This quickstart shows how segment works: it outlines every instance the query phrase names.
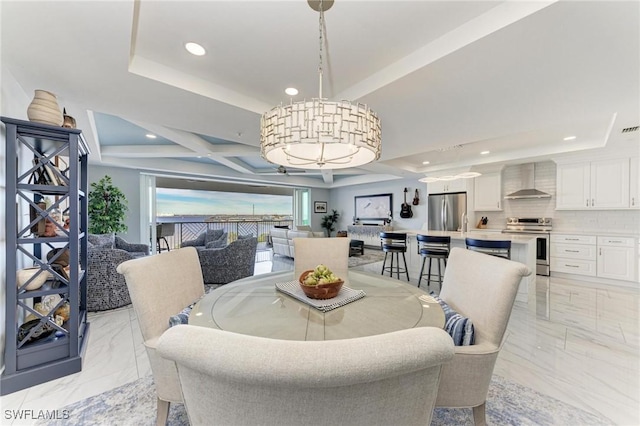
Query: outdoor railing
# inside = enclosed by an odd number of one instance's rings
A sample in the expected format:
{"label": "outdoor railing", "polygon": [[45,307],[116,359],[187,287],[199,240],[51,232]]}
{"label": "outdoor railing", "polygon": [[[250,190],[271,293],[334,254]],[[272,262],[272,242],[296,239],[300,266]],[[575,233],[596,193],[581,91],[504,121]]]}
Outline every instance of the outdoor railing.
{"label": "outdoor railing", "polygon": [[[276,226],[288,226],[292,228],[293,220],[279,220],[277,221],[235,221],[213,222],[174,222],[173,232],[168,232],[166,236],[158,233],[157,238],[165,238],[170,248],[175,249],[180,247],[182,242],[195,239],[201,234],[207,230],[222,229],[228,234],[228,242],[235,241],[239,235],[252,235],[258,238],[259,246],[267,242],[271,229]],[[160,248],[165,249],[164,240],[160,244]],[[166,228],[167,223],[163,223],[163,228]]]}

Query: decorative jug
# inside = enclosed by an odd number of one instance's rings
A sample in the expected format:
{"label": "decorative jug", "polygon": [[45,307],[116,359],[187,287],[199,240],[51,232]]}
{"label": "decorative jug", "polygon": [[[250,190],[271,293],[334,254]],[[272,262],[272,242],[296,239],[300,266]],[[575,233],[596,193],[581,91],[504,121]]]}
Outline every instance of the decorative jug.
{"label": "decorative jug", "polygon": [[27,115],[30,121],[57,126],[61,126],[63,123],[63,115],[58,105],[56,97],[54,94],[44,90],[35,90],[35,95],[27,110]]}

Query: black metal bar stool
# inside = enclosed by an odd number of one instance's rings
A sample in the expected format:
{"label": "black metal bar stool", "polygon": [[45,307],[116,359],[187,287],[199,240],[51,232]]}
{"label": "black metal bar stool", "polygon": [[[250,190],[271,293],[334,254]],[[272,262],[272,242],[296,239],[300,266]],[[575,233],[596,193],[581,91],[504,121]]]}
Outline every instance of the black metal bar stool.
{"label": "black metal bar stool", "polygon": [[[422,276],[427,275],[427,286],[430,287],[432,262],[435,258],[438,268],[438,284],[442,287],[443,272],[446,266],[447,260],[450,250],[451,237],[447,236],[431,236],[418,234],[416,238],[418,243],[418,252],[422,257],[422,262],[418,284],[418,287],[420,287]],[[424,274],[425,263],[427,258],[429,259],[428,273]]]}
{"label": "black metal bar stool", "polygon": [[486,240],[467,238],[465,240],[467,250],[468,249],[477,251],[498,257],[502,257],[507,259],[511,259],[511,240]]}
{"label": "black metal bar stool", "polygon": [[[380,232],[380,236],[382,249],[385,254],[381,274],[384,275],[385,271],[389,271],[389,275],[391,278],[395,271],[398,279],[400,279],[400,273],[406,273],[407,281],[409,281],[409,277],[405,254],[407,250],[407,233]],[[404,263],[404,269],[401,268],[399,260],[399,256],[401,253]],[[386,266],[387,260],[387,256],[391,253],[390,266]],[[394,263],[394,255],[395,257],[395,266]]]}

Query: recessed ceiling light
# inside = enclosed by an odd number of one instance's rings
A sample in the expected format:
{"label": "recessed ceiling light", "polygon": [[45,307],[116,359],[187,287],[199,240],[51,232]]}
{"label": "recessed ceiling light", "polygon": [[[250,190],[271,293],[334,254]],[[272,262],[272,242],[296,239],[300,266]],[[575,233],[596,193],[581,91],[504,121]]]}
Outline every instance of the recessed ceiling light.
{"label": "recessed ceiling light", "polygon": [[156,139],[157,137],[156,135],[149,133],[145,135],[147,138],[152,139]]}
{"label": "recessed ceiling light", "polygon": [[575,140],[576,138],[576,136],[568,136],[562,139],[565,141]]}
{"label": "recessed ceiling light", "polygon": [[423,165],[427,165],[430,164],[430,161],[423,161],[422,163]]}
{"label": "recessed ceiling light", "polygon": [[490,151],[483,151],[479,154],[484,155],[486,155],[490,153]]}
{"label": "recessed ceiling light", "polygon": [[293,96],[297,95],[299,93],[297,89],[292,87],[290,87],[285,89],[285,93],[288,95]]}
{"label": "recessed ceiling light", "polygon": [[190,53],[197,56],[201,56],[205,55],[206,51],[203,46],[193,42],[189,42],[185,43],[185,49]]}

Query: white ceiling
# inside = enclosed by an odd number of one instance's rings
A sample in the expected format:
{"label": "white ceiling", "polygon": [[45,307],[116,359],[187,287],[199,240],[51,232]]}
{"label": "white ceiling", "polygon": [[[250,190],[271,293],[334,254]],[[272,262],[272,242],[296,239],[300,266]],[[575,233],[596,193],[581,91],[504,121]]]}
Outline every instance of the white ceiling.
{"label": "white ceiling", "polygon": [[[622,128],[640,125],[640,3],[636,1],[507,1],[372,1],[338,0],[325,16],[327,32],[324,96],[369,104],[382,121],[383,144],[381,161],[355,169],[328,171],[294,171],[282,176],[259,155],[259,115],[278,104],[289,100],[283,89],[292,85],[301,91],[295,100],[318,96],[318,14],[303,1],[43,1],[2,1],[1,6],[2,65],[28,93],[37,88],[57,93],[60,105],[76,118],[92,148],[91,162],[194,177],[295,186],[332,187],[400,178],[416,178],[450,168],[480,168],[491,163],[515,163],[617,143],[638,145],[638,132],[622,135]],[[182,48],[186,41],[197,41],[208,50],[204,57],[193,57]],[[150,132],[160,137],[154,142],[144,136]],[[562,141],[568,135],[576,135],[575,141]]]}

